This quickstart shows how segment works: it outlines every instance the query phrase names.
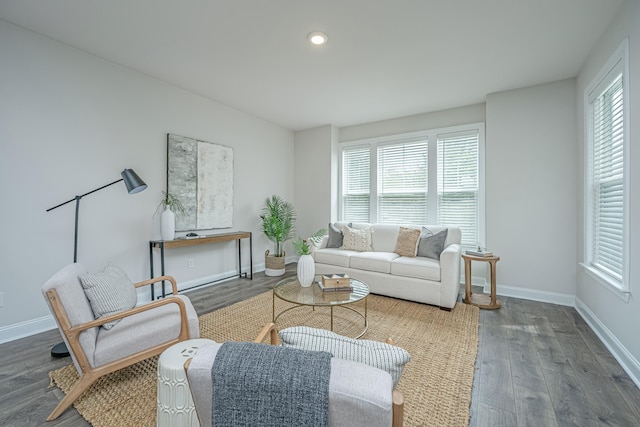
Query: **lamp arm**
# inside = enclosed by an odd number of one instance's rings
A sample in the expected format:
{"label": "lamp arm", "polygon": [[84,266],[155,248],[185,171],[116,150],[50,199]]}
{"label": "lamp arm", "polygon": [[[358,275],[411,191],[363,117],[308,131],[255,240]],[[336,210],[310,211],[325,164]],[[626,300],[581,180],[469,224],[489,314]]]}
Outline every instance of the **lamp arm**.
{"label": "lamp arm", "polygon": [[98,188],[88,192],[79,196],[75,196],[75,197],[67,201],[53,207],[46,210],[46,212],[48,212],[62,206],[74,201],[81,199],[83,197],[98,191],[115,184],[121,181],[123,181],[122,177],[121,179],[117,180]]}
{"label": "lamp arm", "polygon": [[120,179],[88,192],[84,194],[76,196],[74,198],[46,210],[48,212],[62,206],[74,201],[76,202],[75,210],[74,233],[74,257],[73,259],[74,263],[77,262],[78,233],[78,227],[79,205],[80,201],[83,197],[115,184],[124,180]]}

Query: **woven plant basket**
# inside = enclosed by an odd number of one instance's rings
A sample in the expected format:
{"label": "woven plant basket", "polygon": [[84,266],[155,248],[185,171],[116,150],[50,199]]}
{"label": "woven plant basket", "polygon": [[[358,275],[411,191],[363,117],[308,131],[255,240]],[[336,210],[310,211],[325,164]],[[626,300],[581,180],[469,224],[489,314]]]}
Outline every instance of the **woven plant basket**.
{"label": "woven plant basket", "polygon": [[279,257],[273,255],[269,255],[269,249],[265,253],[265,264],[266,268],[274,270],[281,270],[285,268],[285,251],[282,251],[283,256]]}

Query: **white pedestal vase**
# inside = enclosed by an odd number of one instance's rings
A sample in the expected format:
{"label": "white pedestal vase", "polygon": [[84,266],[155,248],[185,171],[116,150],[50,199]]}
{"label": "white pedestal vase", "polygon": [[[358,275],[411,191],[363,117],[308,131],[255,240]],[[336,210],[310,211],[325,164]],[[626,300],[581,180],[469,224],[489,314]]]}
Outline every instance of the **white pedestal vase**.
{"label": "white pedestal vase", "polygon": [[175,236],[175,214],[171,210],[169,206],[165,206],[165,210],[161,213],[161,232],[162,240],[173,240]]}
{"label": "white pedestal vase", "polygon": [[297,268],[297,277],[299,282],[302,287],[310,287],[313,281],[315,274],[315,265],[313,257],[310,255],[301,255],[298,261]]}

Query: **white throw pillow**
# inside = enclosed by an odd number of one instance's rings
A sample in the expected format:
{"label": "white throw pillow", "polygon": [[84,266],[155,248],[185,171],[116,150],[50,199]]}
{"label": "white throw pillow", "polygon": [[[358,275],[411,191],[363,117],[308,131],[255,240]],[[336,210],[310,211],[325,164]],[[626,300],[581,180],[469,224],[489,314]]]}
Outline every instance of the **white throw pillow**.
{"label": "white throw pillow", "polygon": [[296,348],[305,350],[324,351],[331,353],[333,357],[357,362],[369,365],[388,372],[392,377],[395,386],[401,377],[404,365],[410,361],[410,356],[407,351],[399,347],[377,341],[363,340],[358,340],[342,336],[331,331],[302,326],[287,328],[279,332],[283,346]]}
{"label": "white throw pillow", "polygon": [[373,251],[372,245],[371,228],[367,227],[362,229],[354,229],[345,225],[342,230],[343,234],[343,244],[340,249],[347,250],[352,250],[361,252],[366,251]]}
{"label": "white throw pillow", "polygon": [[[100,272],[93,274],[86,274],[79,277],[80,282],[89,301],[95,317],[97,319],[133,308],[137,303],[137,294],[134,285],[125,272],[119,267],[110,263]],[[101,325],[106,329],[110,329],[120,321],[118,320]]]}

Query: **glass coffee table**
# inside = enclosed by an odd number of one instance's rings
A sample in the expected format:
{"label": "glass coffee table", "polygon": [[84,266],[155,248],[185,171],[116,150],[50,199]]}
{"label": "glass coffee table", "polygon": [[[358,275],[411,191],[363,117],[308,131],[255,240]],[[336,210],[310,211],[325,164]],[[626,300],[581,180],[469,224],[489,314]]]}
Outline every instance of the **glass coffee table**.
{"label": "glass coffee table", "polygon": [[[351,286],[354,291],[334,291],[326,292],[321,290],[317,282],[321,278],[317,275],[310,287],[302,287],[295,276],[282,280],[274,286],[273,291],[272,319],[274,323],[282,315],[288,311],[303,307],[310,306],[315,310],[316,307],[330,307],[330,328],[333,332],[334,322],[334,308],[339,307],[349,310],[355,313],[363,319],[363,329],[355,338],[360,338],[365,334],[368,328],[367,309],[367,297],[370,291],[367,285],[361,281],[351,278]],[[297,305],[287,308],[276,314],[275,302],[276,298]],[[364,300],[364,313],[358,311],[348,305],[358,302]]]}

